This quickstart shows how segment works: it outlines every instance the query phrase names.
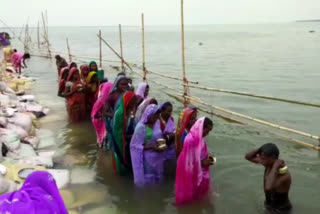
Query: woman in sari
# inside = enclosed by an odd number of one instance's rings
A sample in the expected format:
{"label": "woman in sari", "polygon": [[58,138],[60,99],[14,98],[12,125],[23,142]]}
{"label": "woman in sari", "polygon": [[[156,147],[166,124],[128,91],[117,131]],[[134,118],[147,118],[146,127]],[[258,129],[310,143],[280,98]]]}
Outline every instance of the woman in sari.
{"label": "woman in sari", "polygon": [[68,66],[68,64],[64,58],[59,55],[57,55],[55,56],[57,69],[58,71],[58,75],[60,75],[61,69]]}
{"label": "woman in sari", "polygon": [[69,74],[69,70],[68,67],[65,67],[61,69],[59,79],[58,94],[58,96],[63,97],[64,97],[65,85]]}
{"label": "woman in sari", "polygon": [[176,158],[174,145],[176,128],[174,120],[172,116],[173,108],[172,104],[169,102],[164,102],[159,107],[161,111],[159,119],[156,125],[159,126],[162,132],[163,136],[166,140],[168,147],[168,151],[167,149],[166,156],[167,160],[175,160]]}
{"label": "woman in sari", "polygon": [[159,105],[158,104],[158,103],[156,99],[152,98],[147,98],[138,106],[135,116],[135,123],[137,124],[140,120],[146,108],[151,104]]}
{"label": "woman in sari", "polygon": [[80,74],[82,82],[82,83],[86,85],[88,76],[90,72],[89,66],[86,64],[82,65],[80,67],[81,76]]}
{"label": "woman in sari", "polygon": [[5,194],[0,196],[0,213],[8,213],[17,214],[21,213],[36,214],[55,214],[53,213],[62,214],[67,214],[68,212],[66,208],[62,198],[57,187],[55,180],[52,175],[47,172],[43,171],[36,171],[28,176],[20,190],[10,193]]}
{"label": "woman in sari", "polygon": [[64,96],[66,97],[67,101],[67,110],[69,117],[70,121],[74,122],[78,122],[84,119],[86,111],[85,106],[85,95],[83,89],[84,87],[82,83],[81,83],[79,71],[78,69],[73,67],[70,71],[67,81]]}
{"label": "woman in sari", "polygon": [[30,55],[29,53],[15,52],[16,53],[12,54],[11,58],[11,62],[17,73],[21,74],[21,68],[27,68],[27,66],[25,62],[26,59],[30,59]]}
{"label": "woman in sari", "polygon": [[86,85],[86,99],[87,111],[90,112],[92,111],[92,108],[97,99],[99,90],[99,84],[96,72],[90,72],[88,75]]}
{"label": "woman in sari", "polygon": [[128,129],[130,116],[132,109],[134,109],[136,100],[135,94],[132,92],[126,92],[122,97],[121,101],[119,106],[115,112],[113,120],[112,131],[114,139],[112,139],[110,147],[113,152],[113,163],[115,173],[119,175],[127,175],[131,173],[131,169],[130,144],[131,137],[128,133]]}
{"label": "woman in sari", "polygon": [[165,150],[160,148],[157,142],[162,136],[162,132],[159,126],[156,126],[160,113],[159,107],[151,103],[146,109],[141,119],[135,129],[135,131],[130,144],[130,148],[131,156],[134,178],[134,182],[136,186],[141,186],[158,183],[162,181],[164,176],[163,174],[164,168],[165,154]]}
{"label": "woman in sari", "polygon": [[193,126],[197,119],[197,109],[194,107],[186,107],[180,115],[179,120],[177,125],[176,138],[176,156],[178,157],[181,151],[182,151],[184,140],[191,128]]}
{"label": "woman in sari", "polygon": [[71,62],[68,66],[68,69],[71,70],[73,68],[77,68],[77,64],[75,62]]}
{"label": "woman in sari", "polygon": [[208,152],[207,146],[205,138],[213,128],[213,124],[211,120],[203,117],[198,119],[189,132],[185,139],[184,144],[182,151],[179,156],[177,164],[176,172],[175,191],[175,195],[176,205],[181,205],[189,203],[203,199],[209,193],[210,189],[210,166],[214,164]]}
{"label": "woman in sari", "polygon": [[139,96],[144,99],[148,97],[149,91],[149,85],[147,83],[143,82],[139,84],[136,92],[136,95]]}
{"label": "woman in sari", "polygon": [[98,147],[103,149],[104,143],[105,141],[106,143],[107,131],[105,125],[105,123],[103,117],[101,117],[103,113],[103,107],[107,98],[112,87],[112,83],[108,82],[100,85],[99,94],[99,96],[93,107],[91,114],[91,117],[92,123],[96,131]]}
{"label": "woman in sari", "polygon": [[96,62],[95,61],[91,61],[89,64],[89,67],[90,71],[95,71],[97,74],[98,80],[101,81],[104,77],[104,71],[102,70],[98,70],[98,67]]}

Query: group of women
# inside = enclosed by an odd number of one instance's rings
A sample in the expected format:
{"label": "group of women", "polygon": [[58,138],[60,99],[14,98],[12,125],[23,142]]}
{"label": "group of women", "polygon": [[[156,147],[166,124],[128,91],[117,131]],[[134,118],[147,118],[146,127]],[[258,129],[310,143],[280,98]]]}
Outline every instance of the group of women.
{"label": "group of women", "polygon": [[64,67],[57,64],[59,72],[59,90],[58,95],[66,98],[68,115],[72,121],[79,121],[85,116],[85,112],[91,112],[91,119],[97,135],[97,144],[101,148],[107,145],[112,153],[113,167],[115,174],[123,176],[133,175],[135,185],[140,187],[159,183],[163,180],[167,164],[174,164],[176,171],[175,196],[177,205],[183,204],[198,200],[207,195],[210,189],[209,167],[214,164],[209,154],[204,137],[211,131],[213,124],[211,120],[207,118],[197,119],[197,109],[193,107],[188,107],[183,110],[176,125],[172,116],[173,106],[171,102],[164,102],[159,105],[157,100],[149,96],[149,85],[144,82],[140,83],[135,92],[131,79],[121,72],[112,83],[98,75],[96,62],[92,62],[88,65],[82,65],[79,71],[75,62]]}

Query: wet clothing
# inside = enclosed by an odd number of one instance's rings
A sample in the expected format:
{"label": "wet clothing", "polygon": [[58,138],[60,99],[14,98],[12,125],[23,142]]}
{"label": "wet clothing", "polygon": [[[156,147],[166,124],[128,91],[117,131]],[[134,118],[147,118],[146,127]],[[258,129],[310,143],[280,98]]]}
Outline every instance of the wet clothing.
{"label": "wet clothing", "polygon": [[269,192],[265,192],[265,198],[266,196],[265,204],[266,208],[271,211],[282,212],[288,211],[291,210],[292,206],[289,199],[288,194],[288,193]]}

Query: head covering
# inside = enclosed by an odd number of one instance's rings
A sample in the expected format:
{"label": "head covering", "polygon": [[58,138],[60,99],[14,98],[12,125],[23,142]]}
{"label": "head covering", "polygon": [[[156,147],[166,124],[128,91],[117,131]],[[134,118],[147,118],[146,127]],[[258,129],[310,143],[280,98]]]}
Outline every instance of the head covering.
{"label": "head covering", "polygon": [[89,66],[86,64],[84,64],[80,66],[81,76],[81,78],[85,80],[86,82],[89,73],[90,71]]}
{"label": "head covering", "polygon": [[172,106],[171,102],[167,101],[164,102],[159,105],[159,109],[162,111],[164,106],[167,104],[171,104]]}
{"label": "head covering", "polygon": [[110,94],[111,94],[118,90],[118,85],[121,80],[128,79],[127,77],[123,75],[118,75],[120,76],[117,76],[113,84],[113,88],[111,90]]}
{"label": "head covering", "polygon": [[[87,84],[90,84],[94,75],[97,75],[96,72],[92,71],[88,74],[87,80]],[[93,85],[92,85],[91,89],[93,93],[94,92],[97,90],[97,84]]]}
{"label": "head covering", "polygon": [[181,142],[182,135],[183,135],[186,129],[189,122],[190,118],[193,114],[197,112],[196,108],[192,107],[188,107],[183,110],[183,111],[180,115],[179,120],[177,125],[176,138],[176,150],[177,156],[179,155],[183,147],[183,142]]}
{"label": "head covering", "polygon": [[128,146],[130,142],[127,142],[126,133],[127,133],[128,113],[131,113],[128,111],[128,107],[132,100],[134,99],[135,95],[133,92],[128,91],[122,96],[120,104],[114,115],[113,122],[112,132],[114,137],[114,141],[111,142],[111,146],[114,153],[115,153],[115,157],[118,157],[114,160],[115,162],[115,172],[120,175],[125,175],[131,167],[131,159],[129,155],[130,153],[129,148]]}
{"label": "head covering", "polygon": [[105,126],[104,119],[102,118],[95,118],[95,117],[102,109],[108,96],[110,91],[112,87],[112,83],[111,82],[107,82],[100,85],[99,95],[98,99],[95,103],[92,109],[91,115],[91,119],[94,127],[96,131],[97,137],[97,142],[101,144],[102,144],[107,134],[106,128]]}
{"label": "head covering", "polygon": [[150,117],[154,115],[159,112],[159,107],[157,105],[153,104],[149,105],[148,105],[145,110],[139,122],[140,123],[146,124],[149,121]]}
{"label": "head covering", "polygon": [[143,98],[143,99],[147,98],[145,96],[145,92],[148,86],[148,84],[144,82],[143,82],[141,83],[140,83],[137,89],[136,94],[137,95]]}
{"label": "head covering", "polygon": [[43,171],[36,171],[28,176],[20,190],[11,193],[5,194],[0,196],[0,213],[26,213],[30,214],[47,213],[52,213],[67,214],[68,212],[61,197],[58,189],[55,180],[50,173]]}
{"label": "head covering", "polygon": [[147,98],[138,106],[135,116],[135,120],[137,124],[140,120],[146,108],[150,105],[151,101],[156,100],[153,98]]}
{"label": "head covering", "polygon": [[[69,72],[69,74],[67,80],[68,81],[70,81],[73,75],[78,74],[79,74],[79,70],[76,68],[75,67],[71,68],[71,70]],[[78,80],[77,81],[77,82],[80,81],[80,76]]]}
{"label": "head covering", "polygon": [[71,62],[68,66],[69,71],[71,68],[71,67],[75,65],[77,68],[77,64],[75,62]]}
{"label": "head covering", "polygon": [[203,167],[200,161],[208,157],[208,152],[206,143],[203,137],[204,122],[205,118],[203,117],[198,119],[191,129],[185,140],[183,149],[178,159],[176,171],[175,194],[176,200],[176,204],[180,205],[188,203],[195,201],[200,200],[209,192],[210,188],[210,174],[209,167]]}
{"label": "head covering", "polygon": [[94,61],[90,61],[92,62],[89,62],[89,69],[92,71],[97,71],[98,69],[98,65],[96,70],[92,70],[91,67],[93,64],[97,64],[96,65],[98,64]]}

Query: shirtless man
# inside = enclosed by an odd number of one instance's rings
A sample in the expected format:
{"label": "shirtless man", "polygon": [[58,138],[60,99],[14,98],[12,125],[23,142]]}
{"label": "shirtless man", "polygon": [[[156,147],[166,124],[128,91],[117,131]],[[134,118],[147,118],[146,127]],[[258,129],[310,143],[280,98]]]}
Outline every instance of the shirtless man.
{"label": "shirtless man", "polygon": [[260,148],[254,150],[247,153],[245,157],[247,160],[257,164],[261,164],[265,167],[264,176],[264,190],[266,199],[265,204],[266,209],[273,212],[283,212],[290,211],[292,207],[288,195],[291,184],[291,173],[287,170],[282,170],[285,165],[284,160],[278,159],[279,155],[279,150],[276,145],[271,143],[263,144]]}

